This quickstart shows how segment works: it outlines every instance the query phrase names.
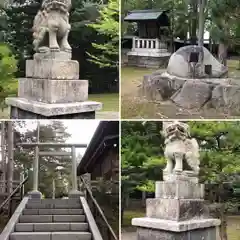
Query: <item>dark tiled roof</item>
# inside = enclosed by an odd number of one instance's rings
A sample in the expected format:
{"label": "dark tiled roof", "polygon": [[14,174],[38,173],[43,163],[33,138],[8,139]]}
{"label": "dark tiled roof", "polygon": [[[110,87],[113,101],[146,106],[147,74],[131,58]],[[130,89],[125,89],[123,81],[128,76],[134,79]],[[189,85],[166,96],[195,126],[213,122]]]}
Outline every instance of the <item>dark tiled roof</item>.
{"label": "dark tiled roof", "polygon": [[77,174],[80,175],[86,173],[91,173],[93,170],[95,166],[96,162],[105,160],[101,157],[107,149],[114,143],[118,144],[119,140],[119,122],[117,121],[101,121],[94,134],[91,140],[85,153],[78,166],[77,170]]}
{"label": "dark tiled roof", "polygon": [[129,14],[123,19],[126,21],[132,21],[149,20],[156,20],[161,16],[163,12],[167,12],[166,11],[158,9],[151,9],[147,10],[136,10],[129,12]]}

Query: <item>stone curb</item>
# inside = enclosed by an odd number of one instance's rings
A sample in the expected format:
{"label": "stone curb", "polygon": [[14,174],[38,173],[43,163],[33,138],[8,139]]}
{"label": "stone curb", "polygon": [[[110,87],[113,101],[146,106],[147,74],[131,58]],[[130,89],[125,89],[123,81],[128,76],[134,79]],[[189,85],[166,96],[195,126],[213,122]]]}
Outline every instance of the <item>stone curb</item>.
{"label": "stone curb", "polygon": [[97,225],[93,216],[89,207],[85,198],[86,197],[80,197],[80,201],[82,202],[82,206],[86,217],[86,219],[89,225],[90,231],[92,234],[92,236],[93,240],[103,240],[103,239]]}
{"label": "stone curb", "polygon": [[218,219],[194,219],[186,221],[182,221],[178,222],[177,221],[165,220],[153,218],[143,217],[145,218],[136,218],[132,219],[132,225],[134,226],[148,228],[155,229],[159,229],[168,231],[179,232],[187,231],[195,229],[205,228],[219,226],[222,222]]}
{"label": "stone curb", "polygon": [[2,232],[0,236],[0,240],[9,240],[10,235],[13,231],[14,233],[15,226],[18,222],[20,217],[22,214],[23,210],[24,210],[27,203],[29,199],[28,197],[24,197],[20,204],[19,205],[10,219]]}

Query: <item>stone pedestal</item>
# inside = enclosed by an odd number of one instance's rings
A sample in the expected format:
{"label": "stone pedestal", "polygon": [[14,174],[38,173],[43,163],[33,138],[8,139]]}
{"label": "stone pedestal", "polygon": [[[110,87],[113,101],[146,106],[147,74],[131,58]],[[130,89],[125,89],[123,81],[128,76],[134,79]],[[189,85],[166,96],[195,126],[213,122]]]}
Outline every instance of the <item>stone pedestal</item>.
{"label": "stone pedestal", "polygon": [[127,53],[128,59],[128,64],[129,66],[133,66],[151,68],[157,68],[166,67],[168,63],[171,54],[172,53],[168,52],[167,45],[159,40],[160,39],[147,39],[135,37],[133,39],[133,46],[131,50]]}
{"label": "stone pedestal", "polygon": [[128,65],[130,66],[134,66],[146,68],[151,68],[156,69],[160,68],[167,67],[168,62],[171,54],[169,53],[160,53],[154,54],[146,52],[147,53],[141,52],[134,52],[132,51],[127,54],[128,56]]}
{"label": "stone pedestal", "polygon": [[210,218],[209,210],[203,198],[204,196],[204,185],[192,182],[189,180],[176,180],[172,181],[168,181],[160,182],[156,182],[156,194],[154,199],[147,199],[146,208],[146,217],[142,218],[136,218],[132,220],[132,225],[137,226],[137,240],[192,240],[217,240],[217,226],[220,225],[220,220],[216,219]]}
{"label": "stone pedestal", "polygon": [[77,190],[71,190],[68,195],[70,197],[68,198],[75,199],[77,198],[78,199],[83,196],[84,196],[86,195],[82,192]]}
{"label": "stone pedestal", "polygon": [[29,191],[28,196],[32,199],[41,199],[42,197],[42,193],[41,192],[37,190],[34,190],[30,192]]}
{"label": "stone pedestal", "polygon": [[17,98],[7,98],[6,103],[11,107],[10,114],[11,119],[90,119],[95,118],[95,112],[102,109],[102,103],[96,102],[88,101],[88,80],[79,80],[79,65],[77,61],[71,60],[71,53],[59,52],[49,52],[47,53],[36,53],[33,60],[26,60],[26,78],[19,79],[18,96]]}

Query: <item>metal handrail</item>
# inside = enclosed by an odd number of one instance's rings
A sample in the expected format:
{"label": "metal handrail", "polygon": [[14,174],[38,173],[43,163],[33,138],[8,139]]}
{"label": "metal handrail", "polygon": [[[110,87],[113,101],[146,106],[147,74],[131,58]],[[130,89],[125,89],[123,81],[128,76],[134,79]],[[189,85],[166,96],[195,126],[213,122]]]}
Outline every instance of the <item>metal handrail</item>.
{"label": "metal handrail", "polygon": [[118,240],[118,239],[112,228],[108,222],[103,212],[93,195],[91,190],[90,189],[82,176],[80,176],[81,181],[83,182],[84,186],[88,193],[91,198],[91,199],[99,213],[106,225],[111,234],[114,239],[114,240]]}
{"label": "metal handrail", "polygon": [[26,182],[28,180],[28,176],[21,182],[20,183],[10,194],[3,202],[0,206],[0,213],[2,212],[5,205],[10,201],[11,201],[12,197],[19,191]]}

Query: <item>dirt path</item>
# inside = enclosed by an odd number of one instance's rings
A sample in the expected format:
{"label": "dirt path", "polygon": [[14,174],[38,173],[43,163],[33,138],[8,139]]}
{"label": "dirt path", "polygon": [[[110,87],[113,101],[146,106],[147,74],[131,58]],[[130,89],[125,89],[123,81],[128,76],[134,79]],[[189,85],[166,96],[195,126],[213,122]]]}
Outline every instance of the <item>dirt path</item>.
{"label": "dirt path", "polygon": [[136,232],[123,232],[121,235],[121,240],[136,240]]}
{"label": "dirt path", "polygon": [[119,118],[119,112],[107,111],[99,111],[101,112],[96,112],[96,119],[114,119],[118,120]]}

